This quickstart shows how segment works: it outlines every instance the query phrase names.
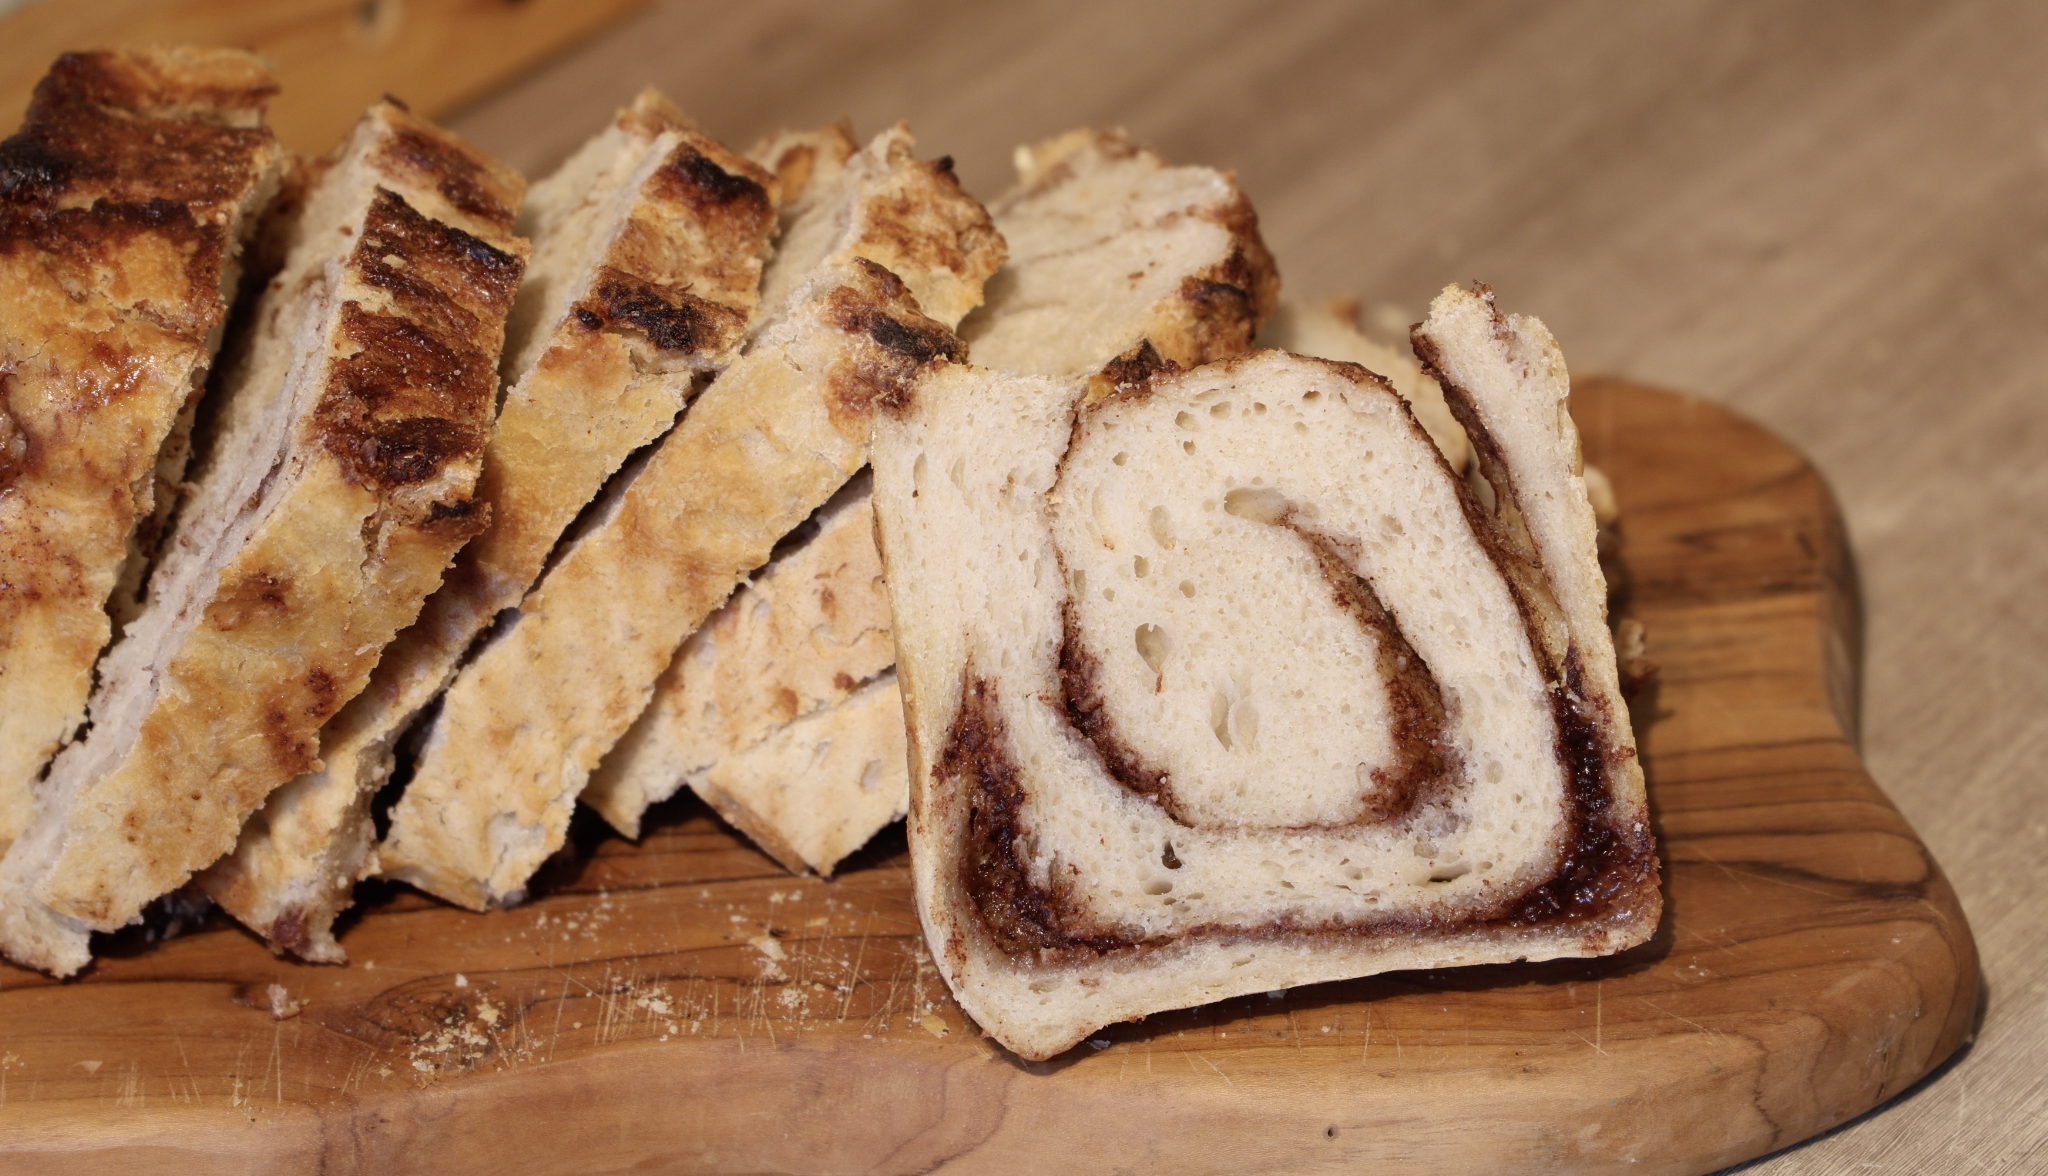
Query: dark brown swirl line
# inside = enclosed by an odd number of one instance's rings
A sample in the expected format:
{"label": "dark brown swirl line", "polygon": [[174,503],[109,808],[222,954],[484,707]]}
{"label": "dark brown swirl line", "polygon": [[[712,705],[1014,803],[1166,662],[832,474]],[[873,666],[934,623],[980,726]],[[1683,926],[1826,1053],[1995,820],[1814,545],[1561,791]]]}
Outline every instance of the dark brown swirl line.
{"label": "dark brown swirl line", "polygon": [[1446,734],[1448,705],[1433,672],[1408,641],[1393,613],[1387,609],[1368,580],[1356,573],[1357,556],[1347,559],[1339,541],[1297,525],[1290,513],[1280,521],[1304,541],[1339,604],[1376,637],[1376,668],[1387,689],[1395,757],[1394,765],[1374,769],[1371,774],[1375,787],[1364,799],[1367,813],[1353,824],[1393,823],[1405,820],[1427,802],[1442,800],[1462,774],[1462,764]]}
{"label": "dark brown swirl line", "polygon": [[[1373,787],[1362,798],[1364,813],[1352,821],[1311,823],[1286,828],[1304,830],[1399,822],[1409,817],[1423,802],[1441,799],[1459,775],[1457,758],[1445,736],[1447,709],[1440,685],[1371,586],[1339,550],[1341,542],[1295,524],[1292,510],[1274,521],[1299,536],[1341,607],[1374,636],[1378,674],[1387,688],[1396,763],[1372,770]],[[1107,774],[1128,790],[1152,800],[1178,824],[1192,828],[1196,824],[1174,793],[1170,774],[1150,765],[1121,737],[1098,685],[1100,662],[1087,647],[1070,600],[1062,606],[1062,640],[1057,657],[1064,716],[1097,753]]]}
{"label": "dark brown swirl line", "polygon": [[997,684],[978,676],[970,662],[963,675],[958,709],[942,753],[932,769],[935,778],[949,782],[970,799],[957,883],[978,912],[989,935],[1004,954],[1018,958],[1032,953],[1095,954],[1131,945],[1122,937],[1071,934],[1068,925],[1082,922],[1072,916],[1056,877],[1049,888],[1033,884],[1025,867],[1023,810],[1028,797],[1007,745],[1007,726],[996,701]]}
{"label": "dark brown swirl line", "polygon": [[1436,344],[1419,326],[1410,333],[1414,349],[1426,372],[1439,383],[1450,411],[1466,431],[1473,448],[1475,478],[1459,487],[1460,499],[1472,531],[1505,576],[1551,694],[1551,706],[1557,731],[1555,754],[1566,775],[1564,830],[1557,841],[1557,865],[1549,879],[1526,893],[1499,921],[1506,926],[1519,927],[1599,917],[1655,874],[1654,837],[1641,823],[1624,826],[1611,821],[1609,775],[1636,752],[1618,746],[1611,732],[1627,718],[1609,713],[1607,700],[1583,688],[1581,658],[1555,596],[1550,576],[1528,527],[1512,464],[1479,414],[1472,393],[1450,377]]}

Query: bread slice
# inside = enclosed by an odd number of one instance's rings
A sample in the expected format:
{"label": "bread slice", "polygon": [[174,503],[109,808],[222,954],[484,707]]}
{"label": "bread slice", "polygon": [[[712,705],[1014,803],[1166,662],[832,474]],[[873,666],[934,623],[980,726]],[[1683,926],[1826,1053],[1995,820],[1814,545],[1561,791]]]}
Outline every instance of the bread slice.
{"label": "bread slice", "polygon": [[987,305],[961,328],[977,365],[1003,372],[1075,374],[1098,372],[1142,339],[1163,359],[1187,366],[1240,352],[1249,345],[1277,299],[1279,275],[1258,233],[1256,214],[1230,174],[1199,166],[1174,166],[1117,131],[1082,128],[1016,152],[1020,183],[989,209],[1009,244],[1011,261],[989,284]]}
{"label": "bread slice", "polygon": [[488,445],[475,497],[490,507],[492,523],[459,554],[444,584],[384,653],[367,688],[330,723],[322,738],[322,767],[285,785],[246,824],[234,853],[201,875],[200,884],[217,902],[279,949],[329,963],[346,960],[330,929],[358,878],[376,869],[370,801],[390,776],[398,737],[453,676],[474,639],[533,584],[559,537],[629,455],[669,430],[702,374],[735,358],[754,309],[774,213],[769,174],[701,135],[675,106],[650,89],[533,192],[520,227],[533,234],[534,254],[514,305],[505,348],[508,390]]}
{"label": "bread slice", "polygon": [[113,633],[108,609],[130,603],[184,473],[192,417],[239,278],[242,252],[278,182],[283,156],[261,119],[275,82],[254,55],[233,50],[169,49],[65,55],[39,83],[20,132],[0,144],[0,517],[0,850],[23,832],[34,812],[34,786],[48,761],[84,721],[94,664]]}
{"label": "bread slice", "polygon": [[[637,836],[644,811],[688,783],[729,821],[793,871],[829,875],[837,861],[905,812],[908,785],[891,668],[895,652],[865,476],[850,482],[812,520],[816,531],[742,587],[686,641],[656,685],[653,699],[591,778],[582,799],[627,836]],[[876,716],[875,730],[864,730],[855,716]]]}
{"label": "bread slice", "polygon": [[[1257,991],[1397,969],[1605,954],[1647,940],[1660,914],[1654,855],[1626,712],[1616,695],[1589,525],[1577,530],[1562,364],[1541,324],[1517,318],[1495,333],[1432,335],[1441,376],[1505,502],[1520,500],[1561,545],[1524,551],[1510,517],[1479,505],[1387,383],[1356,366],[1260,352],[1091,395],[1087,386],[949,365],[930,372],[877,428],[874,493],[908,715],[913,790],[909,834],[918,907],[934,957],[963,1008],[1004,1045],[1032,1060],[1054,1056],[1103,1024]],[[1499,416],[1541,423],[1542,435],[1484,431]]]}
{"label": "bread slice", "polygon": [[[1020,183],[993,206],[997,229],[1033,251],[1013,254],[991,282],[992,301],[968,317],[961,330],[1023,371],[1067,377],[1094,374],[1128,354],[1160,360],[1159,347],[1189,365],[1234,354],[1257,332],[1279,282],[1248,201],[1229,175],[1202,167],[1175,168],[1117,132],[1082,129],[1019,151]],[[736,624],[738,599],[680,652],[633,729],[607,757],[584,796],[622,832],[636,837],[642,812],[687,782],[723,815],[791,870],[830,874],[837,860],[904,814],[909,786],[898,759],[884,762],[886,788],[902,787],[886,804],[877,799],[878,777],[862,751],[900,746],[901,715],[889,704],[894,682],[867,682],[894,657],[876,658],[868,645],[813,641],[806,626],[791,623],[754,627],[737,659],[726,626]],[[845,549],[812,556],[803,548],[783,560],[792,567],[742,593],[758,609],[788,586],[806,584],[814,564],[880,571],[866,525],[860,525],[860,557]],[[845,692],[797,691],[798,704],[762,723],[763,708],[740,702],[749,688],[776,699],[792,678],[847,683]],[[720,719],[745,712],[755,721],[729,727],[704,720],[714,706]],[[1140,282],[1130,277],[1133,256],[1150,256]],[[882,640],[887,640],[887,606],[877,599]],[[798,145],[784,139],[769,149],[775,159]],[[863,487],[858,514],[872,518]]]}
{"label": "bread slice", "polygon": [[320,726],[362,688],[380,650],[417,612],[459,546],[478,531],[488,512],[471,498],[491,415],[503,326],[527,251],[509,232],[524,185],[517,175],[387,101],[363,117],[345,154],[310,195],[291,261],[257,305],[251,344],[225,375],[220,432],[150,584],[148,604],[103,664],[89,734],[54,762],[32,826],[0,862],[0,948],[19,962],[65,975],[86,963],[89,930],[114,930],[233,847],[245,819],[277,785],[316,767]]}
{"label": "bread slice", "polygon": [[1455,473],[1466,471],[1472,458],[1469,440],[1448,407],[1441,389],[1409,350],[1397,348],[1366,335],[1352,318],[1339,312],[1345,304],[1327,307],[1282,300],[1259,337],[1259,345],[1306,356],[1356,363],[1386,378],[1408,405]]}
{"label": "bread slice", "polygon": [[[961,191],[948,165],[915,162],[908,132],[899,125],[850,158],[785,232],[785,247],[763,276],[764,321],[744,355],[701,395],[640,471],[614,495],[448,690],[379,853],[386,874],[473,909],[519,900],[529,876],[563,841],[573,803],[601,759],[643,709],[678,647],[774,548],[864,465],[875,404],[897,394],[919,369],[960,350],[949,328],[977,302],[982,281],[1001,263],[1001,242],[980,206]],[[782,271],[793,264],[808,267],[794,286]],[[811,219],[823,218],[832,232],[817,234]]]}

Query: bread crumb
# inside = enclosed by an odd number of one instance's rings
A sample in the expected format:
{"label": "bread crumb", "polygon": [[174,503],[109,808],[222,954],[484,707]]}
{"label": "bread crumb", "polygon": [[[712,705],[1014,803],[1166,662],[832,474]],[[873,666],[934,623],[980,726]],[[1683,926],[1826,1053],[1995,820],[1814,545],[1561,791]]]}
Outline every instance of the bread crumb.
{"label": "bread crumb", "polygon": [[290,996],[282,984],[272,983],[266,986],[265,995],[268,1005],[268,1010],[275,1019],[284,1020],[296,1016],[302,1011],[303,1003]]}
{"label": "bread crumb", "polygon": [[948,1035],[949,1030],[943,1021],[937,1016],[929,1013],[920,1018],[919,1023],[925,1030],[937,1038],[943,1038]]}

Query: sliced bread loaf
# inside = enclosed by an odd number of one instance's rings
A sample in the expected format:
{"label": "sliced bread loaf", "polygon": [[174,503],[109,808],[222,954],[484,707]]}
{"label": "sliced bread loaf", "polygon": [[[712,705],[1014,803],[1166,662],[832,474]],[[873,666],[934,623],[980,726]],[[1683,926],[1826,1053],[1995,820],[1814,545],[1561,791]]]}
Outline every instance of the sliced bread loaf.
{"label": "sliced bread loaf", "polygon": [[[846,538],[822,529],[812,544],[832,544],[830,553],[793,552],[686,645],[632,730],[608,756],[584,796],[620,830],[637,836],[640,813],[687,782],[724,816],[790,869],[830,874],[837,860],[903,814],[909,785],[899,757],[874,766],[865,751],[901,746],[901,717],[893,702],[893,679],[869,681],[893,660],[893,650],[877,659],[872,644],[816,640],[798,623],[748,626],[744,645],[733,640],[746,609],[801,612],[822,566],[875,571],[880,641],[888,642],[886,604],[879,599],[879,558],[873,552],[864,482],[860,501],[838,518]],[[1009,240],[1026,243],[991,280],[992,300],[963,322],[963,333],[1025,372],[1064,376],[1094,375],[1126,354],[1158,357],[1160,348],[1191,365],[1235,353],[1256,333],[1278,283],[1248,202],[1229,175],[1200,167],[1176,168],[1117,133],[1083,129],[1019,151],[1020,183],[992,206],[997,228]],[[792,704],[784,713],[741,702],[749,689]],[[791,689],[798,680],[847,683],[840,691]],[[858,614],[835,588],[842,625]],[[777,159],[792,148],[787,137],[773,145]],[[1139,255],[1150,257],[1142,274],[1129,269]]]}
{"label": "sliced bread loaf", "polygon": [[439,590],[384,653],[367,688],[332,721],[322,736],[322,766],[279,789],[247,824],[233,853],[201,876],[201,884],[221,905],[280,949],[325,962],[345,959],[330,930],[358,878],[375,870],[370,802],[391,774],[398,737],[453,676],[474,639],[533,584],[558,538],[631,453],[668,431],[703,373],[722,367],[736,355],[753,310],[774,215],[769,174],[706,138],[667,100],[650,89],[533,192],[520,226],[533,235],[534,255],[514,305],[505,347],[507,390],[488,445],[475,497],[490,508],[490,527],[463,549]]}
{"label": "sliced bread loaf", "polygon": [[35,784],[48,762],[84,721],[94,665],[112,635],[109,609],[125,620],[185,470],[191,423],[241,272],[241,254],[278,182],[283,156],[261,119],[275,82],[254,55],[232,50],[176,49],[73,54],[60,58],[37,87],[22,129],[0,145],[0,850],[22,833],[33,817]]}
{"label": "sliced bread loaf", "polygon": [[19,962],[66,975],[88,961],[88,932],[114,930],[232,848],[246,818],[278,785],[317,767],[320,727],[363,687],[382,647],[414,617],[458,547],[478,531],[488,512],[472,499],[496,390],[496,357],[527,249],[510,232],[523,180],[389,101],[371,108],[343,156],[309,196],[295,258],[257,307],[250,344],[225,374],[219,432],[150,583],[148,603],[102,666],[88,737],[60,754],[42,790],[34,823],[0,861],[0,948]]}
{"label": "sliced bread loaf", "polygon": [[[701,395],[636,475],[622,484],[511,617],[450,685],[379,853],[386,874],[471,908],[518,901],[532,872],[563,843],[573,803],[599,762],[639,715],[682,642],[777,545],[865,465],[872,412],[925,366],[960,351],[950,327],[978,301],[981,284],[1001,261],[1002,245],[982,208],[960,190],[948,165],[915,162],[908,132],[899,125],[805,188],[809,204],[785,230],[785,245],[763,276],[763,321],[744,354]],[[807,267],[795,282],[784,272],[790,264]]]}
{"label": "sliced bread loaf", "polygon": [[874,499],[893,609],[911,747],[910,843],[919,912],[934,957],[964,1009],[1003,1044],[1030,1059],[1055,1055],[1103,1024],[1246,993],[1396,969],[1604,954],[1648,939],[1660,911],[1653,849],[1626,711],[1612,688],[1613,658],[1556,345],[1533,319],[1497,320],[1448,291],[1417,336],[1481,457],[1493,501],[1485,504],[1453,473],[1399,395],[1361,367],[1264,352],[1101,390],[950,364],[930,372],[877,428]]}

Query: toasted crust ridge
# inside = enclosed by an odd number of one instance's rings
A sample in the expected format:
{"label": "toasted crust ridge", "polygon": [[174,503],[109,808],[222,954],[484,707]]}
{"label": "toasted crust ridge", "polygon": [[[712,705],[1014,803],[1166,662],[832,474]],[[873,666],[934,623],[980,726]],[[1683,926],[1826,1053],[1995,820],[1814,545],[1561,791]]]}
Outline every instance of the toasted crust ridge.
{"label": "toasted crust ridge", "polygon": [[0,848],[24,831],[33,813],[32,785],[42,767],[83,721],[94,661],[113,633],[108,610],[124,615],[183,475],[191,418],[240,272],[239,255],[277,181],[282,154],[259,120],[275,84],[255,57],[230,50],[67,54],[40,82],[20,132],[0,143],[0,519]]}
{"label": "toasted crust ridge", "polygon": [[[455,214],[463,224],[442,223],[426,210],[449,202],[418,144],[445,133],[386,103],[358,124],[347,167],[331,168],[311,198],[291,257],[255,312],[262,329],[223,383],[222,428],[141,613],[103,668],[91,733],[54,764],[36,823],[0,863],[0,947],[21,961],[61,972],[82,964],[87,930],[115,928],[232,847],[247,815],[279,784],[316,766],[320,726],[361,688],[380,648],[412,617],[456,550],[488,517],[471,495],[495,398],[495,353],[527,249],[496,226],[510,217]],[[446,161],[474,153],[449,136],[432,155]],[[384,149],[410,141],[403,161]]]}
{"label": "toasted crust ridge", "polygon": [[[518,619],[483,649],[451,686],[379,855],[386,873],[473,908],[518,901],[530,874],[564,838],[570,809],[604,754],[628,731],[683,639],[794,529],[863,465],[874,413],[898,405],[917,373],[962,352],[948,325],[979,298],[979,283],[1000,261],[999,243],[984,231],[986,215],[942,168],[913,161],[907,132],[898,126],[832,170],[816,152],[763,289],[764,313],[742,358],[713,381],[636,475],[520,605]],[[539,673],[560,687],[539,693],[524,686]],[[901,274],[885,266],[877,252],[906,267]],[[927,295],[955,315],[923,305]]]}
{"label": "toasted crust ridge", "polygon": [[392,747],[417,715],[454,675],[471,643],[499,612],[518,603],[570,522],[631,453],[659,437],[689,398],[699,374],[729,362],[757,305],[759,273],[775,218],[767,173],[705,137],[661,94],[649,89],[537,190],[525,221],[536,232],[535,259],[515,302],[513,330],[530,332],[530,342],[508,341],[505,402],[492,429],[475,498],[492,522],[460,555],[440,588],[381,658],[368,687],[323,732],[323,768],[294,780],[278,795],[276,820],[250,822],[233,857],[207,875],[224,905],[283,949],[321,961],[345,958],[330,929],[356,878],[379,869],[368,805],[393,768]]}

